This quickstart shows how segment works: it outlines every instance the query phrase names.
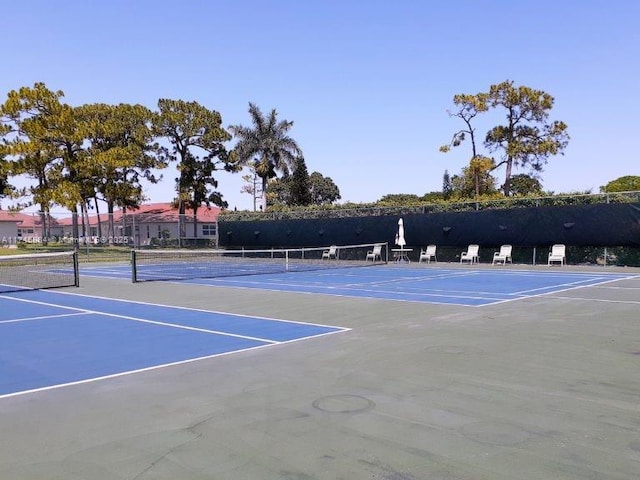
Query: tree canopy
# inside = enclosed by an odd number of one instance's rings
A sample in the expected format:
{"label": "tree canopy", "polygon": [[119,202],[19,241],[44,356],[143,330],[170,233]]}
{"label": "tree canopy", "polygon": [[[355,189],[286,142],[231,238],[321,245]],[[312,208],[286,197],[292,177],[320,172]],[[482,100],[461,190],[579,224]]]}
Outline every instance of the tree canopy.
{"label": "tree canopy", "polygon": [[504,110],[506,118],[506,124],[493,127],[486,135],[485,146],[492,152],[499,152],[502,156],[496,163],[496,168],[505,165],[505,179],[502,189],[506,196],[512,192],[510,183],[514,168],[527,167],[538,173],[542,171],[550,156],[562,154],[568,143],[567,125],[562,121],[549,121],[549,111],[553,108],[554,98],[546,92],[523,86],[515,87],[512,81],[506,81],[490,87],[489,97],[490,107]]}
{"label": "tree canopy", "polygon": [[512,175],[511,182],[511,193],[515,196],[538,195],[543,193],[542,185],[538,179],[532,176],[525,174]]}
{"label": "tree canopy", "polygon": [[[270,205],[285,205],[290,206],[313,205],[325,205],[334,203],[341,198],[339,190],[337,186],[330,177],[324,177],[320,172],[312,172],[308,177],[308,188],[304,191],[304,180],[303,186],[296,186],[296,173],[291,174],[284,174],[282,178],[272,179],[269,183],[269,192],[268,196]],[[303,195],[302,202],[295,189],[308,192],[308,199],[305,192]],[[300,172],[297,177],[304,179],[304,173]],[[306,170],[306,164],[303,169]]]}
{"label": "tree canopy", "polygon": [[295,161],[295,163],[290,185],[291,199],[293,205],[304,206],[309,206],[312,202],[311,185],[306,163],[303,157],[298,157]]}
{"label": "tree canopy", "polygon": [[211,203],[221,206],[227,206],[220,192],[211,190],[219,185],[213,174],[216,170],[238,171],[236,156],[228,152],[224,143],[231,140],[231,136],[222,126],[222,116],[216,111],[210,110],[194,101],[189,102],[181,100],[161,99],[158,102],[158,113],[153,118],[153,129],[156,136],[166,139],[172,147],[163,149],[165,162],[176,162],[179,176],[176,180],[177,203],[179,207],[179,213],[184,214],[186,206],[197,209],[202,203]]}
{"label": "tree canopy", "polygon": [[640,176],[623,176],[611,181],[604,186],[600,187],[600,191],[608,193],[617,192],[636,191],[640,191]]}
{"label": "tree canopy", "polygon": [[468,135],[471,140],[471,159],[490,156],[480,154],[476,140],[475,129],[472,124],[480,113],[495,111],[505,114],[505,123],[493,127],[486,133],[483,144],[490,154],[497,154],[498,158],[494,160],[493,170],[504,166],[505,170],[504,182],[501,188],[505,196],[512,194],[512,178],[516,168],[526,168],[534,172],[541,172],[551,156],[562,154],[568,143],[567,125],[562,121],[550,121],[549,116],[554,103],[554,98],[546,92],[525,86],[514,86],[514,81],[507,81],[489,86],[489,91],[472,95],[461,94],[454,96],[454,103],[458,108],[451,116],[459,118],[464,122],[465,128],[455,133],[449,144],[439,148],[443,152],[448,152],[453,147],[458,147]]}
{"label": "tree canopy", "polygon": [[262,207],[265,211],[267,207],[267,190],[268,180],[277,176],[277,172],[288,173],[293,169],[296,159],[302,156],[302,151],[294,139],[287,134],[293,126],[293,121],[278,120],[277,110],[273,109],[265,116],[256,104],[249,103],[249,113],[252,126],[234,125],[228,128],[236,136],[238,141],[235,148],[240,165],[248,165],[252,162],[257,174],[262,179]]}
{"label": "tree canopy", "polygon": [[478,198],[482,196],[491,195],[496,193],[495,180],[491,173],[495,166],[493,160],[486,157],[479,156],[472,158],[468,166],[463,168],[460,175],[454,175],[451,180],[452,190],[453,196],[459,198]]}
{"label": "tree canopy", "polygon": [[310,182],[310,191],[313,205],[332,204],[341,199],[339,188],[330,177],[326,177],[318,172],[312,172],[309,178]]}

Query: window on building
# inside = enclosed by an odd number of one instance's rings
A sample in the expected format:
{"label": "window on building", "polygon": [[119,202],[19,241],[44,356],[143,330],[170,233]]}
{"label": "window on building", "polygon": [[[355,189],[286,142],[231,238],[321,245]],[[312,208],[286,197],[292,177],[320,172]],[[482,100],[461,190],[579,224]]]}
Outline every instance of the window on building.
{"label": "window on building", "polygon": [[217,231],[216,226],[216,224],[202,224],[202,235],[205,236],[215,236]]}

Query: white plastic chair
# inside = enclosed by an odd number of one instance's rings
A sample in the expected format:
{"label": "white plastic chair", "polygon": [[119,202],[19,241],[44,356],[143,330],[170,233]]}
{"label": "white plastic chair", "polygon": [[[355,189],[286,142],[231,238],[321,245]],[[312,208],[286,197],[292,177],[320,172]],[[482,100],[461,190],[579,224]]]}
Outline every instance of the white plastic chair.
{"label": "white plastic chair", "polygon": [[461,252],[460,263],[467,261],[471,264],[479,262],[479,245],[475,244],[472,244],[468,246],[467,252]]}
{"label": "white plastic chair", "polygon": [[419,263],[425,261],[429,264],[432,258],[435,262],[437,262],[436,251],[436,245],[428,245],[426,248],[421,250],[419,258]]}
{"label": "white plastic chair", "polygon": [[511,252],[512,254],[512,245],[502,245],[499,251],[494,253],[492,264],[501,263],[505,265],[507,262],[512,263]]}
{"label": "white plastic chair", "polygon": [[331,246],[330,246],[328,250],[323,251],[322,255],[322,259],[337,259],[337,246],[333,245]]}
{"label": "white plastic chair", "polygon": [[368,251],[366,255],[366,261],[371,260],[375,262],[376,258],[377,259],[381,260],[381,257],[382,245],[375,245],[373,249],[373,250]]}
{"label": "white plastic chair", "polygon": [[564,244],[557,244],[553,245],[548,257],[548,265],[554,264],[552,263],[559,262],[561,266],[566,264],[566,253],[565,255],[566,248]]}

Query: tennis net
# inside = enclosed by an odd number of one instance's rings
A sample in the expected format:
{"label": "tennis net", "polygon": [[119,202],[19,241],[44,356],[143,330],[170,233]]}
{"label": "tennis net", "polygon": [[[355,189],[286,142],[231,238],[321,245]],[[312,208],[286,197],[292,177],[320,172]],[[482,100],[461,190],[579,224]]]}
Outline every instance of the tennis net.
{"label": "tennis net", "polygon": [[385,243],[373,244],[287,249],[250,250],[245,249],[227,250],[132,250],[132,282],[166,280],[179,280],[290,272],[294,272],[378,265],[386,263],[388,245]]}
{"label": "tennis net", "polygon": [[0,256],[0,293],[16,291],[44,289],[79,285],[79,273],[76,252],[63,252],[28,254],[10,255]]}

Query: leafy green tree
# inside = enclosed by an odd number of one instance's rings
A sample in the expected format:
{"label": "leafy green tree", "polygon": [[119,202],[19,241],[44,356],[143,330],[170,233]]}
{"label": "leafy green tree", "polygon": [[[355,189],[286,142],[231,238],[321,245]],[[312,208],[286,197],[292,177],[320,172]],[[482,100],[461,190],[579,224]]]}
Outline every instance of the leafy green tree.
{"label": "leafy green tree", "polygon": [[248,167],[250,171],[250,174],[244,175],[242,177],[244,184],[241,189],[241,193],[247,193],[251,195],[253,200],[253,211],[256,211],[257,207],[257,199],[261,197],[261,188],[258,182],[258,176],[255,169],[255,165],[249,164]]}
{"label": "leafy green tree", "polygon": [[505,195],[512,194],[511,180],[515,168],[528,168],[535,172],[541,172],[550,156],[563,153],[568,143],[567,125],[560,121],[549,121],[549,113],[554,103],[553,97],[543,91],[524,86],[515,87],[511,80],[490,86],[489,93],[479,93],[475,95],[460,94],[454,96],[454,104],[459,108],[449,115],[462,119],[466,127],[454,133],[449,144],[440,147],[440,151],[447,152],[453,147],[460,146],[468,136],[471,142],[472,158],[487,157],[479,152],[473,122],[478,114],[500,109],[506,112],[506,124],[494,127],[488,131],[485,137],[484,145],[490,153],[498,152],[502,157],[494,164],[494,170],[505,165],[505,180],[502,188]]}
{"label": "leafy green tree", "polygon": [[256,104],[249,103],[249,110],[252,126],[248,127],[239,125],[229,126],[230,130],[238,140],[235,148],[240,164],[247,165],[257,157],[258,161],[254,168],[262,181],[262,206],[265,211],[267,207],[267,190],[268,180],[277,176],[277,172],[288,173],[292,170],[295,160],[302,155],[302,151],[293,138],[287,135],[293,126],[293,122],[284,120],[278,121],[276,109],[272,109],[268,115],[264,115]]}
{"label": "leafy green tree", "polygon": [[324,177],[320,172],[312,172],[309,177],[312,202],[313,205],[332,204],[341,198],[340,192],[338,187],[330,177]]}
{"label": "leafy green tree", "polygon": [[[194,228],[197,232],[197,211],[202,203],[226,207],[227,203],[222,198],[222,194],[211,188],[217,188],[218,183],[212,174],[218,170],[234,172],[238,170],[235,154],[226,150],[224,143],[231,139],[231,135],[223,128],[221,115],[216,111],[210,110],[196,102],[188,102],[180,100],[160,99],[158,103],[158,112],[153,119],[153,131],[156,136],[164,138],[170,143],[171,147],[161,149],[161,160],[165,162],[176,162],[179,175],[176,181],[177,203],[181,220],[183,219],[187,206],[194,210]],[[186,236],[184,224],[181,221],[180,236]]]}
{"label": "leafy green tree", "polygon": [[10,169],[10,161],[6,158],[8,150],[3,143],[3,136],[2,131],[7,131],[2,128],[2,123],[0,123],[0,198],[4,198],[6,196],[12,196],[16,191],[15,187],[12,186],[9,181]]}
{"label": "leafy green tree", "polygon": [[543,191],[542,185],[538,179],[532,176],[525,174],[512,175],[511,182],[511,194],[516,196],[537,195],[541,195]]}
{"label": "leafy green tree", "polygon": [[292,177],[290,174],[285,172],[281,178],[273,178],[268,181],[268,190],[267,197],[268,205],[279,206],[292,206],[293,204],[291,191]]}
{"label": "leafy green tree", "polygon": [[600,191],[609,193],[614,192],[619,192],[640,191],[640,176],[623,176],[611,181],[604,186],[600,187]]}
{"label": "leafy green tree", "polygon": [[454,196],[461,198],[478,198],[482,196],[492,195],[496,193],[495,179],[490,173],[494,167],[494,163],[492,159],[480,156],[472,159],[467,167],[464,167],[460,175],[454,175],[451,182]]}
{"label": "leafy green tree", "polygon": [[312,196],[310,186],[310,179],[304,158],[301,156],[296,159],[293,172],[290,185],[291,198],[293,205],[302,206],[309,206],[312,202]]}
{"label": "leafy green tree", "polygon": [[15,190],[13,186],[9,183],[8,174],[4,172],[4,168],[0,164],[0,199],[9,195]]}
{"label": "leafy green tree", "polygon": [[488,105],[489,95],[485,93],[479,93],[475,95],[463,94],[455,95],[453,101],[457,108],[457,111],[448,111],[450,117],[455,117],[460,119],[465,123],[465,128],[455,132],[449,144],[440,147],[440,151],[444,153],[449,152],[452,147],[456,147],[462,144],[468,136],[470,140],[472,151],[471,157],[473,158],[479,155],[476,142],[475,129],[472,125],[472,122],[477,115],[488,110]]}
{"label": "leafy green tree", "polygon": [[414,205],[420,202],[420,196],[413,194],[387,194],[380,198],[376,203],[382,205],[389,206],[393,206]]}
{"label": "leafy green tree", "polygon": [[0,105],[0,198],[9,195],[15,191],[15,189],[9,182],[10,169],[9,168],[10,163],[7,157],[9,151],[4,142],[5,136],[9,134],[11,130],[8,124],[8,120],[3,118],[2,111]]}
{"label": "leafy green tree", "polygon": [[78,206],[86,214],[87,199],[93,196],[85,162],[86,157],[85,144],[85,127],[78,119],[74,108],[60,102],[63,92],[49,90],[44,83],[38,82],[32,87],[25,87],[9,92],[6,100],[2,107],[2,117],[8,120],[11,131],[6,146],[12,160],[8,168],[12,175],[25,175],[36,180],[38,184],[28,188],[35,202],[39,204],[43,212],[48,212],[51,205],[56,204],[66,207],[75,214],[73,218],[73,235],[76,240],[79,236],[77,218]]}
{"label": "leafy green tree", "polygon": [[505,180],[502,187],[505,195],[512,194],[511,179],[515,168],[529,168],[535,172],[541,172],[550,156],[563,153],[568,143],[567,125],[562,121],[549,121],[549,111],[553,108],[554,98],[546,92],[523,86],[516,87],[511,80],[490,86],[488,103],[489,108],[506,110],[506,124],[493,127],[488,131],[484,144],[491,152],[501,152],[501,158],[494,167],[505,166]]}
{"label": "leafy green tree", "polygon": [[444,197],[443,192],[435,191],[433,192],[429,192],[424,194],[420,199],[421,202],[429,203],[433,203],[443,201],[441,200],[446,200]]}
{"label": "leafy green tree", "polygon": [[[341,198],[338,188],[330,177],[325,177],[318,172],[313,172],[309,177],[310,204],[317,205],[329,204],[333,203]],[[293,198],[294,174],[292,175],[286,173],[280,178],[275,178],[270,180],[268,184],[268,201],[269,205],[285,205],[290,206],[301,205],[301,203],[296,203]]]}
{"label": "leafy green tree", "polygon": [[[44,199],[49,194],[47,168],[50,161],[57,156],[57,151],[50,156],[45,152],[46,146],[42,143],[38,145],[28,137],[28,133],[23,127],[23,121],[38,114],[37,100],[44,106],[49,102],[57,103],[63,92],[49,92],[43,84],[36,84],[33,89],[23,89],[9,93],[6,100],[0,107],[0,133],[4,139],[0,147],[0,157],[2,157],[2,173],[8,177],[15,176],[22,176],[29,177],[35,180],[37,184],[21,189],[16,194],[16,198],[31,197],[39,205],[42,212],[48,212],[51,198]],[[30,206],[30,202],[19,206]],[[44,224],[44,236],[47,228]]]}
{"label": "leafy green tree", "polygon": [[[87,125],[87,137],[90,143],[87,161],[93,170],[93,177],[96,183],[96,191],[107,204],[108,220],[108,242],[113,243],[114,231],[113,213],[115,205],[123,209],[138,207],[144,201],[142,179],[154,184],[160,179],[154,174],[154,170],[165,168],[167,164],[158,157],[159,146],[154,141],[151,123],[154,114],[146,107],[139,105],[120,104],[115,106],[103,104],[90,104],[78,108],[78,115]],[[97,195],[95,199],[96,210],[99,218]]]}

